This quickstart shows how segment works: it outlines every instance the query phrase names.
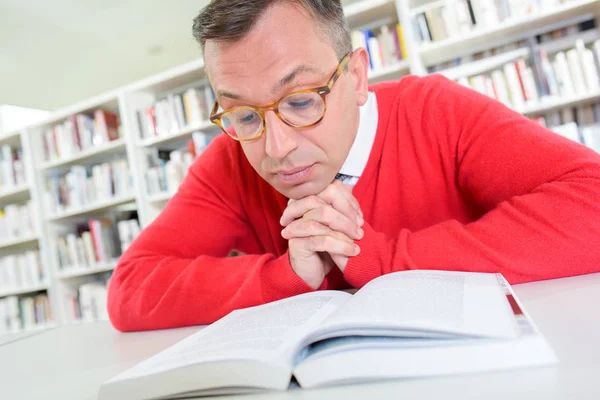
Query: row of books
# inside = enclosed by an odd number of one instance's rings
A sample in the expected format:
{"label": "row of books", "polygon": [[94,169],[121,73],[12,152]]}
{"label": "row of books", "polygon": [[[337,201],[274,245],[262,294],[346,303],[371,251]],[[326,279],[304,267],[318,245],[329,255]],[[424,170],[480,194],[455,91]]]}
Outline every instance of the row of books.
{"label": "row of books", "polygon": [[526,103],[539,101],[539,97],[534,74],[532,68],[528,66],[524,58],[521,58],[516,61],[506,64],[500,69],[495,70],[491,72],[468,77],[462,77],[458,79],[458,83],[470,88],[495,99],[516,110],[521,110]]}
{"label": "row of books", "polygon": [[18,254],[13,254],[6,256],[0,258],[0,293],[9,291],[32,288],[44,284],[46,280],[46,275],[40,257],[39,250],[31,250]]}
{"label": "row of books", "polygon": [[[526,39],[521,39],[510,43],[495,47],[490,48],[470,54],[461,55],[453,59],[433,65],[427,67],[427,72],[430,73],[440,72],[452,68],[467,64],[512,51],[531,47],[531,43]],[[596,32],[596,24],[594,18],[577,23],[568,25],[540,33],[539,35],[535,36],[535,46],[544,48],[544,45],[557,40],[567,38],[572,38],[573,43],[584,34],[594,31]]]}
{"label": "row of books", "polygon": [[508,106],[520,111],[527,105],[537,104],[559,99],[571,98],[600,91],[600,81],[598,64],[600,52],[600,40],[593,44],[594,51],[585,47],[583,40],[576,40],[576,47],[565,52],[561,51],[550,58],[544,51],[533,52],[531,66],[527,65],[525,58],[521,58],[489,73],[468,77],[459,78],[458,82],[502,102]]}
{"label": "row of books", "polygon": [[439,41],[467,34],[477,28],[490,28],[512,18],[518,18],[550,10],[562,4],[567,3],[573,0],[447,0],[436,3],[422,12],[416,12],[412,19],[413,28],[416,39],[423,43]]}
{"label": "row of books", "polygon": [[570,98],[596,92],[600,90],[600,80],[599,76],[600,66],[600,40],[596,40],[590,48],[587,48],[582,40],[578,39],[575,44],[575,48],[570,49],[564,52],[562,50],[550,58],[543,50],[534,54],[535,57],[534,62],[539,79],[541,95],[546,97],[559,98]]}
{"label": "row of books", "polygon": [[49,177],[47,181],[47,189],[45,193],[50,214],[59,213],[92,205],[112,199],[124,197],[133,194],[133,180],[128,162],[125,158],[92,166],[74,166],[64,175],[54,175]]}
{"label": "row of books", "polygon": [[76,289],[67,293],[67,303],[69,306],[71,320],[88,322],[102,320],[108,320],[107,305],[107,287],[108,283],[100,280],[82,284]]}
{"label": "row of books", "polygon": [[76,225],[74,232],[58,237],[57,243],[59,267],[61,271],[78,270],[115,262],[121,253],[127,249],[139,234],[141,230],[137,219],[131,219],[118,221],[116,229],[112,220],[105,218],[91,219],[85,223]]}
{"label": "row of books", "polygon": [[47,325],[53,321],[53,316],[49,300],[47,294],[39,294],[41,295],[21,297],[11,296],[0,299],[0,334],[5,333],[12,333],[27,329],[32,329],[38,326]]}
{"label": "row of books", "polygon": [[376,71],[385,67],[396,64],[408,57],[404,35],[400,24],[391,24],[381,26],[378,30],[366,29],[360,30],[356,30],[351,33],[352,43],[354,49],[361,47],[365,48],[369,52],[370,70]]}
{"label": "row of books", "polygon": [[567,108],[549,113],[543,116],[535,118],[539,123],[559,134],[574,141],[585,145],[600,153],[600,103],[588,104],[572,108]]}
{"label": "row of books", "polygon": [[194,158],[201,154],[215,136],[213,135],[196,132],[188,142],[187,150],[160,150],[156,148],[150,150],[147,155],[147,169],[145,173],[148,194],[151,195],[163,193],[174,193],[182,182],[186,175],[189,168],[192,165]]}
{"label": "row of books", "polygon": [[0,151],[0,193],[10,190],[14,187],[24,185],[26,182],[26,177],[24,165],[22,149],[12,148],[10,145],[6,144],[1,146]]}
{"label": "row of books", "polygon": [[79,114],[70,116],[63,122],[45,130],[43,134],[43,146],[45,161],[55,161],[73,156],[81,152],[119,138],[120,134],[119,129],[120,124],[118,115],[106,110],[98,109],[94,111],[92,116],[85,114]]}
{"label": "row of books", "polygon": [[581,22],[560,27],[538,34],[535,39],[537,44],[543,44],[552,42],[557,40],[562,39],[569,37],[574,37],[584,32],[590,31],[596,29],[596,22],[594,18],[590,19],[587,19]]}
{"label": "row of books", "polygon": [[0,243],[17,239],[36,235],[38,231],[37,226],[37,211],[32,199],[23,204],[10,204],[5,206],[0,212]]}
{"label": "row of books", "polygon": [[210,85],[205,85],[198,88],[191,88],[183,93],[178,93],[170,94],[164,99],[160,100],[143,110],[137,111],[137,120],[139,132],[142,140],[154,137],[167,136],[176,134],[188,126],[196,126],[208,120],[215,101],[215,96]]}

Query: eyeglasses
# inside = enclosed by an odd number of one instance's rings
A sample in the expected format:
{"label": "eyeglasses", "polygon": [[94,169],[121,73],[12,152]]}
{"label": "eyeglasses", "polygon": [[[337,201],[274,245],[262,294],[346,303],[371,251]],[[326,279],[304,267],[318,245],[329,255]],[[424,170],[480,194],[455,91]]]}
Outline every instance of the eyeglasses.
{"label": "eyeglasses", "polygon": [[273,110],[279,119],[289,126],[297,128],[306,128],[314,126],[323,119],[326,111],[326,95],[330,93],[333,86],[348,63],[352,53],[348,53],[342,59],[326,85],[321,87],[294,92],[273,103],[260,107],[256,106],[240,106],[217,114],[220,105],[216,101],[209,120],[216,124],[228,135],[232,138],[239,141],[250,141],[255,140],[262,136],[266,129],[265,116],[266,111]]}

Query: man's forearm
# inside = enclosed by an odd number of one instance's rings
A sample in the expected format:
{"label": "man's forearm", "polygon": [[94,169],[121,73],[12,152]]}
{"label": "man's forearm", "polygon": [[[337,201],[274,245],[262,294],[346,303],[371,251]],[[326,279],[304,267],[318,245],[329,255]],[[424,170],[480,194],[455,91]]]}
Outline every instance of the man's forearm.
{"label": "man's forearm", "polygon": [[122,331],[132,331],[169,328],[212,323],[233,310],[261,304],[313,290],[294,273],[290,267],[287,253],[277,258],[270,254],[222,258],[206,256],[201,256],[193,260],[157,255],[141,250],[137,250],[124,256],[117,267],[109,285],[108,308],[111,321],[116,328]]}

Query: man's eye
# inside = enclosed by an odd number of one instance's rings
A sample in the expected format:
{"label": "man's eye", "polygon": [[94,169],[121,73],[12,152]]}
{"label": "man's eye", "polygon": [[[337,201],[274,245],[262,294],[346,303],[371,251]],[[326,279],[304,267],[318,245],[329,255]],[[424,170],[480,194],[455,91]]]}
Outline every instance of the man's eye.
{"label": "man's eye", "polygon": [[247,124],[252,122],[256,116],[256,114],[252,113],[251,113],[244,117],[238,118],[238,123],[240,123]]}
{"label": "man's eye", "polygon": [[300,109],[309,107],[313,103],[313,99],[306,99],[308,100],[300,101],[292,101],[289,103],[292,108],[295,108]]}

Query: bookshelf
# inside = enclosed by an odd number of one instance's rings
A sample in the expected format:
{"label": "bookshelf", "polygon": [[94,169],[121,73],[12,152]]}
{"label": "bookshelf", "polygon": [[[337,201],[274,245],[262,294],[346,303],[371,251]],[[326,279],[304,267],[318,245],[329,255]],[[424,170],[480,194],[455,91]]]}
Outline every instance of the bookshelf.
{"label": "bookshelf", "polygon": [[12,239],[8,240],[4,240],[0,242],[0,250],[4,250],[12,248],[24,247],[31,244],[36,244],[40,237],[36,235],[28,235],[26,236]]}
{"label": "bookshelf", "polygon": [[47,284],[40,284],[42,285],[37,285],[33,286],[17,288],[15,289],[7,290],[0,292],[0,297],[16,296],[25,294],[29,294],[38,292],[45,291],[49,288]]}
{"label": "bookshelf", "polygon": [[116,266],[116,261],[100,264],[85,268],[74,268],[59,272],[57,275],[60,280],[65,280],[87,276],[102,273],[113,271]]}
{"label": "bookshelf", "polygon": [[[494,25],[481,27],[476,27],[468,33],[436,42],[422,44],[419,51],[419,55],[424,65],[431,65],[441,61],[455,57],[469,51],[477,51],[512,41],[520,38],[534,35],[553,26],[562,25],[571,19],[579,17],[585,14],[591,15],[598,10],[598,0],[572,0],[529,15],[520,15],[508,18],[504,21]],[[427,4],[431,7],[440,5],[438,0]]]}
{"label": "bookshelf", "polygon": [[[207,121],[212,100],[203,64],[200,58],[54,112],[43,119],[16,131],[0,131],[0,145],[22,150],[23,157],[34,162],[25,162],[26,183],[0,188],[0,207],[32,201],[35,205],[37,232],[0,241],[0,257],[37,250],[47,278],[39,284],[5,289],[0,278],[0,301],[12,296],[20,299],[47,293],[53,315],[52,320],[21,328],[26,331],[67,323],[76,323],[107,317],[87,306],[78,305],[77,300],[94,299],[100,301],[105,292],[104,283],[117,264],[118,254],[99,255],[99,250],[90,247],[89,236],[84,234],[94,220],[110,218],[118,249],[126,248],[142,228],[151,223],[176,191],[189,163],[220,130]],[[568,53],[578,40],[590,51],[600,36],[600,26],[538,43],[540,35],[593,20],[599,22],[600,0],[583,0],[557,1],[555,5],[529,14],[523,13],[437,41],[423,42],[416,27],[418,14],[430,15],[432,9],[453,6],[457,0],[359,0],[344,3],[351,31],[365,34],[365,44],[371,38],[388,41],[380,46],[402,57],[381,56],[382,64],[371,69],[368,75],[370,83],[397,79],[406,74],[424,75],[435,72],[462,83],[469,82],[477,77],[490,76],[518,61],[532,69],[538,53],[544,51],[552,62],[560,52]],[[123,166],[126,161],[127,168],[126,191],[110,196],[99,196],[91,201],[80,201],[71,206],[52,207],[54,192],[71,188],[63,181],[78,182],[85,170],[89,175],[95,166]],[[86,146],[69,145],[63,153],[49,158],[45,134],[59,125],[59,138],[70,137],[64,130],[70,120],[77,124],[77,114],[93,118],[97,109],[118,115],[119,124],[116,137]],[[545,117],[549,127],[572,121],[572,109],[589,114],[592,104],[600,104],[600,88],[565,96],[544,96],[513,108],[531,118]],[[395,24],[402,26],[403,48],[398,54],[393,52]],[[588,123],[583,136],[600,138],[600,119]],[[190,101],[195,111],[189,111]]]}

